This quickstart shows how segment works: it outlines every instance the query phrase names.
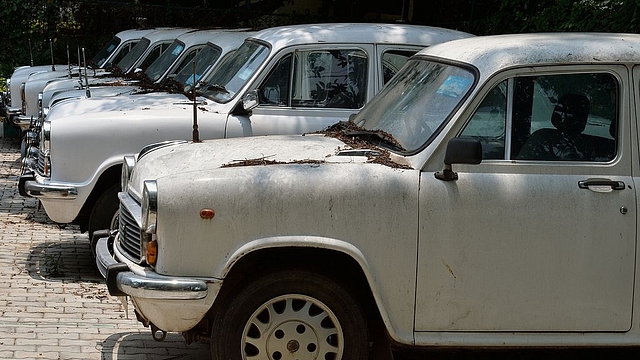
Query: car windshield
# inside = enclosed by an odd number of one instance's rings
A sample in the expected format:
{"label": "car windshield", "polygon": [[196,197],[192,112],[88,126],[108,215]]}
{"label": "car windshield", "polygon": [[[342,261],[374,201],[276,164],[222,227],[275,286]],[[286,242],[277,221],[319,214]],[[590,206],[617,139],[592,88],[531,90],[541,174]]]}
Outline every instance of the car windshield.
{"label": "car windshield", "polygon": [[447,64],[417,59],[409,61],[403,69],[395,76],[371,102],[360,111],[353,121],[357,125],[367,130],[385,132],[392,136],[406,152],[413,152],[425,145],[448,119],[470,90],[474,82],[474,74],[467,69]]}
{"label": "car windshield", "polygon": [[221,103],[225,103],[231,100],[247,82],[265,60],[270,52],[268,47],[254,41],[245,41],[232,56],[226,58],[208,78],[203,81],[203,86],[198,90],[201,94],[214,101]]}
{"label": "car windshield", "polygon": [[203,74],[207,73],[209,70],[215,63],[221,55],[221,49],[209,42],[206,47],[202,49],[194,59],[196,68],[194,73],[193,67],[189,63],[179,71],[175,77],[175,81],[176,81],[186,86],[191,86],[201,78]]}
{"label": "car windshield", "polygon": [[121,42],[121,38],[114,36],[97,54],[90,62],[96,67],[101,67],[105,63],[108,58],[118,46]]}
{"label": "car windshield", "polygon": [[184,43],[178,40],[175,40],[145,71],[145,73],[150,80],[155,81],[161,80],[162,76],[181,54],[185,48]]}
{"label": "car windshield", "polygon": [[150,40],[146,38],[142,38],[131,50],[120,62],[118,62],[117,66],[123,73],[127,73],[129,71],[136,61],[145,51],[150,45]]}

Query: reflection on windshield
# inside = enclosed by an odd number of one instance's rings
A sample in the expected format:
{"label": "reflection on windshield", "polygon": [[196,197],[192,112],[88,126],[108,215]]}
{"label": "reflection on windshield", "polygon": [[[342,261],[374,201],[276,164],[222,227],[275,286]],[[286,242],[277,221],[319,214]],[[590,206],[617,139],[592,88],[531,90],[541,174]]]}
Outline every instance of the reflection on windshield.
{"label": "reflection on windshield", "polygon": [[92,60],[91,63],[95,65],[96,67],[100,67],[104,64],[107,59],[119,45],[122,40],[116,36],[114,36],[111,41],[104,46],[97,54]]}
{"label": "reflection on windshield", "polygon": [[245,41],[233,55],[223,60],[219,67],[204,81],[204,85],[200,92],[203,95],[215,101],[223,103],[232,99],[236,94],[247,82],[265,60],[269,53],[269,48],[253,41]]}
{"label": "reflection on windshield", "polygon": [[167,50],[162,53],[145,71],[145,73],[150,80],[155,81],[159,80],[160,78],[173,63],[183,51],[185,47],[183,43],[176,40],[171,44]]}
{"label": "reflection on windshield", "polygon": [[193,60],[196,66],[196,70],[194,75],[193,67],[190,63],[183,67],[177,74],[175,78],[176,81],[184,85],[188,86],[192,85],[199,80],[201,76],[207,72],[213,64],[217,61],[221,54],[221,50],[217,47],[211,44],[207,44],[207,46],[200,51]]}
{"label": "reflection on windshield", "polygon": [[434,133],[448,118],[469,91],[474,81],[474,75],[466,69],[450,65],[420,60],[411,60],[359,114],[354,120],[355,124],[369,130],[381,130],[392,135],[407,152],[415,151],[428,141]]}
{"label": "reflection on windshield", "polygon": [[150,40],[146,38],[142,38],[131,50],[116,66],[124,73],[128,72],[134,64],[136,60],[140,57],[149,46],[150,44]]}

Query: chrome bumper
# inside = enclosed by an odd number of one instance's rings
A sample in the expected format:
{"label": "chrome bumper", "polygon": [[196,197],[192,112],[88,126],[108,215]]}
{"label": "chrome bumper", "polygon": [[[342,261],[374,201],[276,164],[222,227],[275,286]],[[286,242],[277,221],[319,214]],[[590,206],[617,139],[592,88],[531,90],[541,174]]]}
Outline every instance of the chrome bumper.
{"label": "chrome bumper", "polygon": [[138,269],[145,275],[135,274],[131,268],[137,265],[118,262],[113,254],[114,250],[115,235],[101,238],[96,242],[96,264],[101,274],[106,280],[109,293],[114,296],[128,295],[134,298],[169,300],[196,300],[203,299],[207,296],[208,288],[205,281],[194,279],[164,276],[142,268]]}
{"label": "chrome bumper", "polygon": [[20,176],[18,186],[19,192],[22,196],[38,198],[55,199],[62,199],[73,200],[77,198],[78,192],[77,187],[67,185],[46,183],[48,182],[41,177],[33,174],[26,173]]}
{"label": "chrome bumper", "polygon": [[34,117],[30,116],[22,115],[12,116],[11,120],[13,124],[18,126],[24,130],[28,130],[32,125],[33,120],[34,122]]}

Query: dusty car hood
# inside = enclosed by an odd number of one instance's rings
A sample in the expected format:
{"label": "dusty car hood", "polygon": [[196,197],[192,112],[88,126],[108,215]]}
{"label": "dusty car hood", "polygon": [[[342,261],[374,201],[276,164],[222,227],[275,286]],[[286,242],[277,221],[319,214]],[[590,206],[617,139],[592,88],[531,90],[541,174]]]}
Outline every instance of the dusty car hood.
{"label": "dusty car hood", "polygon": [[[100,117],[100,113],[115,111],[123,112],[156,110],[161,111],[175,108],[177,105],[181,107],[187,106],[191,106],[191,101],[185,96],[181,94],[159,93],[132,94],[126,92],[120,95],[105,97],[96,97],[65,100],[51,107],[47,120],[53,120],[57,118],[82,115],[91,115],[84,117],[88,119]],[[205,103],[205,98],[199,98],[198,103],[201,105]]]}
{"label": "dusty car hood", "polygon": [[212,170],[227,166],[261,166],[278,163],[308,163],[312,164],[326,162],[367,162],[366,151],[359,151],[355,154],[348,152],[346,144],[337,139],[318,134],[301,135],[263,136],[240,138],[211,140],[198,143],[185,143],[171,146],[163,147],[145,154],[139,158],[130,181],[129,192],[140,199],[142,184],[144,180],[161,178],[170,175],[192,173],[191,178]]}

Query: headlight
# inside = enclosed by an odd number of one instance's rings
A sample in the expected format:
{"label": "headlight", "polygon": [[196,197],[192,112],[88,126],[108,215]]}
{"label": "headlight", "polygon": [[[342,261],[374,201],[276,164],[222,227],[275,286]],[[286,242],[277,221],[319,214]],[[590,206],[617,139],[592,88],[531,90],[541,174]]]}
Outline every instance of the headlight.
{"label": "headlight", "polygon": [[37,102],[37,107],[39,111],[41,111],[43,106],[43,93],[41,92],[38,93]]}
{"label": "headlight", "polygon": [[144,185],[142,197],[142,232],[149,234],[155,234],[156,230],[157,218],[157,182],[154,180],[145,180]]}
{"label": "headlight", "polygon": [[50,143],[51,123],[50,121],[45,121],[42,126],[41,133],[40,132],[41,137],[40,142],[41,150],[44,152],[49,151],[50,147]]}
{"label": "headlight", "polygon": [[131,174],[136,162],[134,156],[125,156],[124,159],[121,176],[121,190],[122,192],[126,192],[128,188],[128,184]]}

